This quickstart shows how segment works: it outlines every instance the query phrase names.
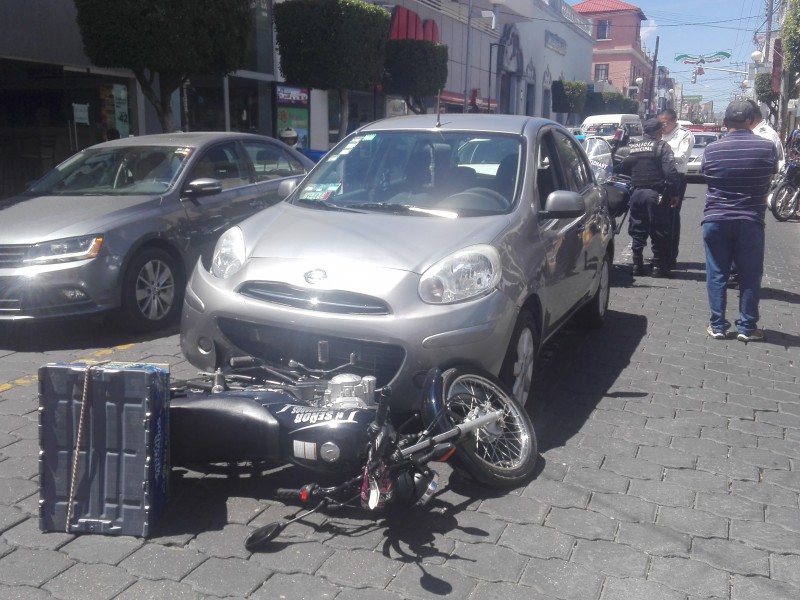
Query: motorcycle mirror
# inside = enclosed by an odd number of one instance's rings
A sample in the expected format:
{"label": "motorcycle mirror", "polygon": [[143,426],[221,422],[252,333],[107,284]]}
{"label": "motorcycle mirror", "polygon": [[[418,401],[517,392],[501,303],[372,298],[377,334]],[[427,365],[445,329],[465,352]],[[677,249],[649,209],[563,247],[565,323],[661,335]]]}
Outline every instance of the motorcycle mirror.
{"label": "motorcycle mirror", "polygon": [[266,550],[270,542],[278,536],[285,528],[286,524],[276,523],[271,523],[257,529],[247,537],[244,544],[246,549],[251,552],[257,552]]}

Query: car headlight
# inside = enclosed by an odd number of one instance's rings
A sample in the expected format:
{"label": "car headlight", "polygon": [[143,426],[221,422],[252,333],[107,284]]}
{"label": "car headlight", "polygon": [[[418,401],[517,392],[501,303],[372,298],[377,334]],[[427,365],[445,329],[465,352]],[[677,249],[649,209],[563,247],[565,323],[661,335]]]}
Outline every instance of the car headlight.
{"label": "car headlight", "polygon": [[499,254],[491,245],[476,245],[461,250],[441,260],[432,266],[422,275],[419,285],[419,295],[424,302],[431,304],[449,304],[467,300],[486,294],[496,287],[501,278],[502,270]]}
{"label": "car headlight", "polygon": [[101,249],[104,239],[102,235],[90,235],[57,240],[38,244],[29,249],[22,262],[27,265],[48,264],[84,260],[95,258]]}
{"label": "car headlight", "polygon": [[242,230],[238,227],[233,227],[225,232],[219,239],[215,247],[212,259],[211,268],[211,272],[216,278],[225,279],[233,275],[240,270],[245,260],[245,245]]}

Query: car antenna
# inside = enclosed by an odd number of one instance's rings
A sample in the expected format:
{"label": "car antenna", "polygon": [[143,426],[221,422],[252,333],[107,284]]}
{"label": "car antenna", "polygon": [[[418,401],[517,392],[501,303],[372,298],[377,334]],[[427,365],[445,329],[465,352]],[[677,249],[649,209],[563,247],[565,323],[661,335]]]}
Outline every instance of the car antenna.
{"label": "car antenna", "polygon": [[442,91],[440,88],[438,96],[437,97],[437,105],[436,110],[437,114],[436,123],[435,125],[437,128],[442,126],[441,125],[440,119],[441,113],[441,95]]}

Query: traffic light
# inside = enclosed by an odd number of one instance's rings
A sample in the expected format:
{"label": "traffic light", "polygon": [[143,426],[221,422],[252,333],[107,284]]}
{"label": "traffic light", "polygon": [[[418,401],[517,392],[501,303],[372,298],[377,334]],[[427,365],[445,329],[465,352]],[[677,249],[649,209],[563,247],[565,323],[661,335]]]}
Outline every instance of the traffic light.
{"label": "traffic light", "polygon": [[695,84],[697,79],[697,68],[693,69],[691,80],[691,83]]}

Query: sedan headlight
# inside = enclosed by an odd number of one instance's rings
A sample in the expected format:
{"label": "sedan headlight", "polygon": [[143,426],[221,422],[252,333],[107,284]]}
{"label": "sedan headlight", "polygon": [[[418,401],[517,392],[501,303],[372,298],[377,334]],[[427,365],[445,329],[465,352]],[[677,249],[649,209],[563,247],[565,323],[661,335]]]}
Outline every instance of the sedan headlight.
{"label": "sedan headlight", "polygon": [[216,278],[225,279],[233,275],[240,270],[245,260],[245,246],[243,234],[239,227],[233,227],[225,232],[219,239],[217,243],[213,254],[211,266],[211,272]]}
{"label": "sedan headlight", "polygon": [[104,238],[100,235],[85,236],[63,239],[37,244],[29,249],[22,262],[27,265],[50,264],[91,259],[97,256],[102,246]]}
{"label": "sedan headlight", "polygon": [[502,270],[499,254],[491,245],[476,245],[461,250],[441,260],[428,269],[422,276],[419,286],[419,293],[422,300],[430,304],[449,304],[471,299],[486,294],[497,286],[501,278]]}

